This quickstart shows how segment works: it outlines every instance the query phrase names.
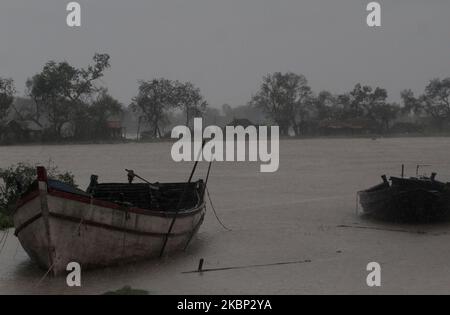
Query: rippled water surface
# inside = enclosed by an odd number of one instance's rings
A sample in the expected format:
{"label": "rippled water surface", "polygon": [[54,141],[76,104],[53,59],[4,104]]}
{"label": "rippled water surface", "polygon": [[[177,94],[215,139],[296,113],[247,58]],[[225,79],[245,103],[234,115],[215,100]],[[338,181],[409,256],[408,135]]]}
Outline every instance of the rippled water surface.
{"label": "rippled water surface", "polygon": [[[209,184],[212,200],[221,219],[233,231],[226,231],[220,226],[209,206],[206,219],[197,237],[187,251],[174,257],[107,269],[82,272],[82,288],[67,288],[64,278],[42,279],[44,272],[30,262],[11,230],[8,235],[0,232],[7,240],[0,254],[0,293],[79,293],[98,294],[128,285],[157,294],[290,294],[313,293],[450,293],[450,224],[424,225],[419,226],[386,224],[367,220],[356,215],[356,191],[378,183],[382,174],[399,175],[402,162],[406,165],[408,175],[414,175],[416,164],[431,164],[433,168],[423,168],[424,172],[436,171],[441,179],[450,181],[450,138],[404,138],[400,139],[323,139],[282,141],[280,145],[280,170],[275,174],[259,174],[259,163],[215,163]],[[171,143],[143,144],[20,146],[0,147],[0,168],[21,161],[46,164],[50,160],[62,170],[70,170],[76,175],[77,183],[84,188],[88,185],[90,174],[98,174],[101,181],[126,181],[125,168],[130,168],[151,181],[187,181],[192,163],[172,163],[170,156]],[[382,265],[382,287],[375,289],[366,286],[366,265],[374,260]],[[205,259],[204,268],[239,268],[212,272],[187,274],[182,272],[196,269],[200,257]],[[205,176],[207,165],[201,163],[197,177]],[[307,260],[303,263],[275,264]]]}

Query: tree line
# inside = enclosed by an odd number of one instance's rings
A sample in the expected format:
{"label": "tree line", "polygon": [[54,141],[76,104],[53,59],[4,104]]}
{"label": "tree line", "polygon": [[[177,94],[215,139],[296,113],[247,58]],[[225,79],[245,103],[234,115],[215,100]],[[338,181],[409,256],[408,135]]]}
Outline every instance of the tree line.
{"label": "tree line", "polygon": [[266,114],[268,119],[280,126],[280,133],[285,136],[291,133],[297,136],[308,133],[309,129],[318,129],[333,126],[337,129],[346,127],[350,129],[357,126],[368,132],[384,134],[391,132],[394,122],[401,117],[405,118],[403,125],[407,125],[418,131],[437,131],[441,132],[450,130],[450,78],[430,80],[422,95],[415,97],[411,90],[406,90],[401,93],[402,104],[388,102],[387,89],[358,84],[349,92],[336,95],[326,91],[322,91],[317,94],[313,92],[304,76],[299,74],[278,72],[265,76],[257,94],[252,97],[251,104],[262,109]]}
{"label": "tree line", "polygon": [[81,140],[93,138],[106,138],[105,129],[106,121],[109,115],[121,114],[122,105],[110,95],[104,87],[97,86],[96,82],[103,77],[104,71],[110,67],[110,57],[106,54],[94,54],[93,63],[85,68],[76,68],[65,61],[61,62],[49,61],[43,66],[42,71],[26,80],[26,98],[15,98],[14,82],[10,79],[0,79],[0,105],[2,109],[0,113],[0,133],[7,133],[8,121],[25,122],[33,122],[43,134],[43,139],[50,141],[60,140],[66,136]]}
{"label": "tree line", "polygon": [[12,79],[0,77],[0,142],[8,131],[8,123],[12,120],[19,122],[32,122],[42,130],[43,135],[42,139],[46,141],[56,141],[64,139],[81,140],[90,140],[107,139],[111,137],[109,122],[113,117],[115,121],[122,120],[124,112],[129,111],[139,118],[139,122],[150,132],[152,137],[159,138],[164,136],[163,131],[164,127],[170,123],[170,114],[175,110],[181,110],[185,116],[185,124],[189,124],[193,117],[201,117],[206,110],[208,105],[198,88],[190,82],[183,83],[162,78],[149,81],[139,81],[138,93],[132,100],[130,106],[126,107],[111,96],[106,88],[99,85],[99,80],[103,77],[106,70],[110,68],[110,56],[106,54],[94,54],[93,63],[85,68],[76,68],[65,61],[61,62],[50,61],[45,64],[40,72],[26,80],[26,97],[15,97],[16,90]]}
{"label": "tree line", "polygon": [[[236,110],[225,104],[222,108],[222,113],[217,109],[209,106],[199,88],[190,82],[183,82],[160,78],[147,81],[138,81],[137,94],[126,107],[111,96],[106,88],[98,84],[104,74],[111,66],[109,54],[95,54],[90,65],[83,68],[74,67],[67,62],[48,61],[39,72],[26,80],[25,97],[17,97],[13,79],[0,77],[0,143],[11,130],[11,121],[33,123],[42,135],[40,141],[58,141],[63,139],[82,140],[100,140],[118,136],[111,133],[111,128],[121,128],[120,122],[126,113],[135,117],[138,133],[144,132],[149,138],[161,138],[167,135],[167,127],[177,121],[188,126],[194,117],[214,117],[214,122],[220,117],[239,119],[260,116],[265,117],[257,124],[278,125],[282,136],[320,135],[326,132],[331,134],[344,131],[385,134],[395,132],[399,124],[405,128],[401,132],[446,132],[450,131],[450,78],[431,80],[421,95],[415,96],[411,90],[401,91],[401,104],[390,102],[385,88],[356,84],[350,91],[340,94],[334,94],[328,91],[314,92],[309,85],[306,77],[300,74],[275,72],[264,76],[258,90],[245,105]],[[119,122],[119,126],[111,126],[111,120]]]}

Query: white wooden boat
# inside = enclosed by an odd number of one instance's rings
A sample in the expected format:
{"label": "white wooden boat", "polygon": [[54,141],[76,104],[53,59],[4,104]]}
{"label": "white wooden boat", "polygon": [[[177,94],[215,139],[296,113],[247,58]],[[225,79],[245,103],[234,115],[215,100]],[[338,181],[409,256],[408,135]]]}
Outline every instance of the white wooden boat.
{"label": "white wooden boat", "polygon": [[154,257],[185,248],[196,233],[203,221],[205,213],[204,192],[205,185],[202,180],[195,183],[162,184],[130,183],[97,184],[95,175],[87,192],[82,191],[58,181],[48,179],[46,169],[38,166],[38,179],[28,190],[19,201],[14,216],[15,233],[23,247],[30,257],[53,275],[59,275],[66,272],[67,265],[71,262],[78,262],[83,269],[124,263]]}

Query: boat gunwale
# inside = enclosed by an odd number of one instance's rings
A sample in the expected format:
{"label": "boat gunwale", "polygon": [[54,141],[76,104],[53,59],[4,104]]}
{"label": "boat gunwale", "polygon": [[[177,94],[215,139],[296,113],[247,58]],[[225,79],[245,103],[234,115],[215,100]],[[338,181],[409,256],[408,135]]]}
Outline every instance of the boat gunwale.
{"label": "boat gunwale", "polygon": [[[101,207],[125,212],[148,216],[154,216],[167,218],[180,217],[184,217],[194,215],[202,210],[206,205],[205,201],[201,200],[197,205],[191,208],[177,211],[162,211],[147,209],[136,207],[128,207],[112,202],[99,199],[91,198],[76,194],[62,191],[52,188],[48,188],[47,191],[48,195],[59,198],[64,199],[81,202],[81,203],[90,204]],[[13,214],[17,212],[26,204],[39,197],[39,188],[30,192],[18,200]]]}
{"label": "boat gunwale", "polygon": [[[385,192],[389,190],[400,190],[401,187],[392,184],[388,186],[384,183],[379,184],[371,187],[367,189],[361,190],[357,192],[358,195],[365,194],[368,196],[373,195],[377,193]],[[395,181],[409,183],[407,182],[411,182],[415,184],[419,184],[423,183],[428,185],[431,184],[435,184],[441,187],[438,188],[445,188],[448,183],[443,182],[435,180],[431,181],[433,180],[426,181],[423,179],[413,177],[407,178],[406,178],[391,176],[390,179],[391,182]],[[431,189],[427,189],[423,188],[425,190],[429,190]],[[386,185],[386,186],[383,187],[383,185]]]}

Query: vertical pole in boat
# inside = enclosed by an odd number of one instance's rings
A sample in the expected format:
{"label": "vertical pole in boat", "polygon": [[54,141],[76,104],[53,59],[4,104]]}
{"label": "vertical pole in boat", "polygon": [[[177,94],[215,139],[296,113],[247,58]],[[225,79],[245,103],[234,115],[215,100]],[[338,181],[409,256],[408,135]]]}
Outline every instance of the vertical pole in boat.
{"label": "vertical pole in boat", "polygon": [[202,144],[201,150],[198,153],[198,155],[195,163],[190,175],[189,179],[181,196],[176,210],[175,212],[168,231],[165,236],[164,240],[163,245],[160,252],[160,259],[163,255],[168,241],[168,239],[171,233],[177,218],[178,213],[181,207],[185,197],[185,195],[189,185],[191,182],[197,168],[204,146],[206,143],[205,139]]}
{"label": "vertical pole in boat", "polygon": [[193,176],[194,175],[199,162],[198,159],[195,163],[190,175],[188,182],[189,183],[191,183]]}
{"label": "vertical pole in boat", "polygon": [[404,164],[402,164],[402,168],[401,177],[404,178]]}
{"label": "vertical pole in boat", "polygon": [[[190,243],[193,237],[200,226],[204,219],[204,214],[199,220],[195,226],[190,234],[189,238],[186,243],[184,249],[185,250],[186,250]],[[204,184],[203,190],[201,194],[201,201],[204,202],[204,198],[207,188],[207,186],[211,170],[212,164],[212,160],[209,164],[206,178]]]}
{"label": "vertical pole in boat", "polygon": [[209,179],[210,174],[212,165],[213,162],[211,160],[208,167],[207,175],[205,180],[204,187],[202,194],[202,198],[203,200],[207,187],[207,186]]}

